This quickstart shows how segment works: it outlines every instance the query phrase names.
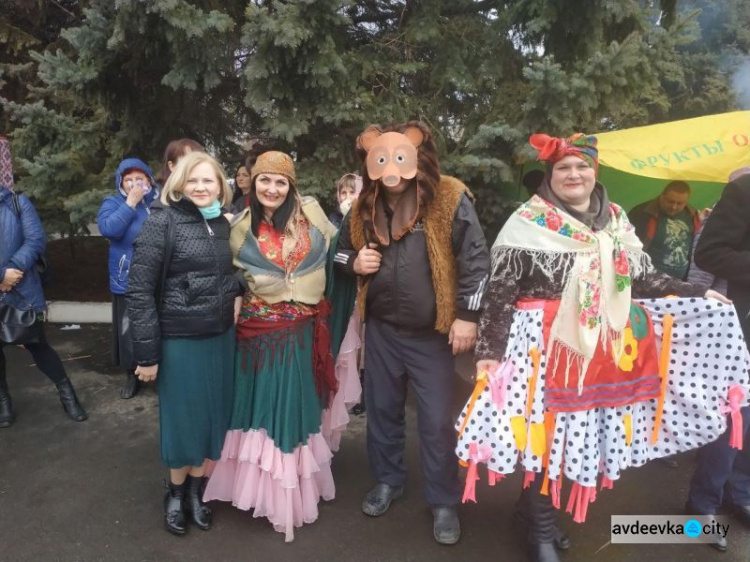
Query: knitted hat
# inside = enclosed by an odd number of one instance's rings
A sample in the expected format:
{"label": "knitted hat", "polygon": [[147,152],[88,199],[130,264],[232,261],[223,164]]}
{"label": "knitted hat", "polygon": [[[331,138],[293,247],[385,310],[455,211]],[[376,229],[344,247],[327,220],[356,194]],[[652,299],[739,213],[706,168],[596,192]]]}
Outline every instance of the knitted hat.
{"label": "knitted hat", "polygon": [[597,138],[594,136],[588,136],[582,133],[578,133],[568,138],[561,138],[551,137],[545,134],[535,134],[530,137],[529,142],[533,147],[539,150],[538,161],[543,161],[552,164],[567,156],[571,155],[579,157],[589,163],[594,169],[598,169],[598,161]]}
{"label": "knitted hat", "polygon": [[294,163],[291,157],[283,152],[275,151],[269,151],[260,155],[253,166],[251,172],[251,186],[256,178],[260,173],[279,174],[285,176],[293,187],[296,187],[296,179]]}

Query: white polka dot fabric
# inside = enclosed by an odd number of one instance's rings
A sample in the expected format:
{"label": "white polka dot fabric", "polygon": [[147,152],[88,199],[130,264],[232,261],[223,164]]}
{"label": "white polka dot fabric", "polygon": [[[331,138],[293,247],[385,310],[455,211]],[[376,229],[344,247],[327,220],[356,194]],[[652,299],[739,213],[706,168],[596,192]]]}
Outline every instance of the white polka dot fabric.
{"label": "white polka dot fabric", "polygon": [[[642,465],[650,460],[697,448],[718,438],[727,429],[726,417],[719,412],[730,386],[741,383],[748,391],[748,353],[734,307],[715,300],[690,298],[638,300],[651,313],[658,343],[662,335],[662,319],[666,313],[674,317],[668,377],[658,442],[650,443],[658,402],[654,399],[616,408],[601,408],[556,414],[549,460],[549,478],[557,481],[562,469],[567,478],[584,486],[595,486],[600,473],[614,481],[626,467]],[[507,345],[505,360],[514,362],[515,370],[509,378],[502,407],[494,405],[489,385],[478,397],[457,446],[457,457],[466,462],[471,461],[469,453],[472,442],[489,457],[486,463],[489,469],[502,474],[511,474],[519,465],[524,471],[542,472],[542,458],[531,450],[532,437],[528,436],[523,452],[517,448],[511,423],[511,417],[526,415],[529,378],[533,372],[533,363],[529,351],[536,346],[542,353],[530,416],[524,418],[527,433],[532,424],[543,424],[546,358],[543,352],[542,331],[543,310],[516,310]],[[632,443],[626,443],[625,418],[630,414]],[[462,426],[470,403],[466,404],[456,424],[457,431]]]}

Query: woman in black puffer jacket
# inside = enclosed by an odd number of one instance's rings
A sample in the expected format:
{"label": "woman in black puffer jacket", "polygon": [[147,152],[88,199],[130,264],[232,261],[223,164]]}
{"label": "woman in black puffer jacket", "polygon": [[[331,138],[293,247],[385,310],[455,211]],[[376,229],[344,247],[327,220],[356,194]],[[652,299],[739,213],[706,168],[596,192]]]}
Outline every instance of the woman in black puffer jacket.
{"label": "woman in black puffer jacket", "polygon": [[205,459],[219,459],[230,419],[233,395],[234,322],[239,309],[241,289],[238,279],[233,275],[232,256],[229,244],[229,221],[220,210],[231,201],[231,192],[219,164],[206,153],[192,152],[179,161],[134,243],[134,252],[126,298],[132,326],[133,350],[139,378],[145,382],[159,377],[160,423],[162,460],[170,470],[169,490],[165,499],[165,524],[168,531],[184,535],[188,514],[199,528],[206,530],[210,527],[211,511],[200,499]]}

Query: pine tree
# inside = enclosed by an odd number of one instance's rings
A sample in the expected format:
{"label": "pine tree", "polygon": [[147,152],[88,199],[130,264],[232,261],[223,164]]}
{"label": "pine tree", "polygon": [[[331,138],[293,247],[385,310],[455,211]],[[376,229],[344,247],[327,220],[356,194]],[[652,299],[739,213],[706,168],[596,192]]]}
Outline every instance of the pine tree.
{"label": "pine tree", "polygon": [[[10,45],[9,24],[31,36],[13,34],[14,58],[1,58],[6,128],[10,121],[22,188],[35,197],[56,230],[89,222],[103,195],[110,192],[113,172],[119,159],[134,154],[157,164],[168,140],[184,136],[196,138],[221,158],[231,173],[249,145],[256,152],[272,147],[288,151],[296,157],[300,189],[330,203],[335,178],[358,167],[353,146],[356,136],[367,124],[421,119],[433,128],[441,154],[442,170],[461,178],[474,190],[488,235],[493,237],[510,200],[519,198],[520,165],[533,157],[526,142],[530,133],[568,134],[580,130],[594,132],[730,110],[738,106],[730,82],[738,61],[750,51],[750,7],[742,0],[717,3],[706,0],[461,0],[227,0],[69,0],[62,3],[71,15],[51,15],[53,3],[36,2],[35,16],[54,31],[43,37],[29,33],[35,27],[0,18],[0,40]],[[23,87],[8,74],[11,66],[31,77]]]}

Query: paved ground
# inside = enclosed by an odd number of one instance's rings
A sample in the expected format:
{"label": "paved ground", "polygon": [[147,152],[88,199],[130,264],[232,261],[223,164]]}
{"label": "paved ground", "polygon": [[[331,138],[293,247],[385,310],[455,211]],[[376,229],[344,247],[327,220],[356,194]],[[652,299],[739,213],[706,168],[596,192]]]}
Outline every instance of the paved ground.
{"label": "paved ground", "polygon": [[[482,484],[478,490],[479,504],[461,506],[463,538],[455,547],[439,547],[431,537],[431,515],[422,500],[413,408],[409,416],[408,458],[411,478],[405,497],[394,504],[387,516],[370,520],[359,511],[360,500],[370,485],[364,445],[364,419],[355,419],[333,463],[338,492],[335,501],[321,505],[320,521],[296,531],[296,540],[290,545],[263,520],[224,504],[214,504],[215,524],[209,534],[192,529],[186,537],[173,537],[163,530],[161,520],[162,479],[165,475],[159,461],[157,400],[151,388],[129,402],[117,398],[122,377],[109,366],[109,327],[85,324],[81,331],[63,331],[52,325],[49,337],[64,359],[91,419],[79,424],[65,418],[52,385],[32,365],[32,357],[20,348],[6,349],[10,383],[19,418],[13,428],[0,430],[0,561],[216,561],[435,561],[523,561],[525,554],[509,516],[521,482],[515,477],[491,489]],[[735,562],[750,560],[750,533],[736,525],[730,530],[730,551],[723,555],[704,545],[686,546],[608,545],[610,514],[666,514],[681,512],[693,463],[692,454],[681,455],[679,471],[656,464],[628,471],[611,492],[604,492],[590,509],[586,525],[575,525],[567,514],[559,518],[572,535],[573,548],[562,556],[562,561],[661,562],[674,560]],[[456,398],[457,410],[471,390],[468,383],[460,382]]]}

